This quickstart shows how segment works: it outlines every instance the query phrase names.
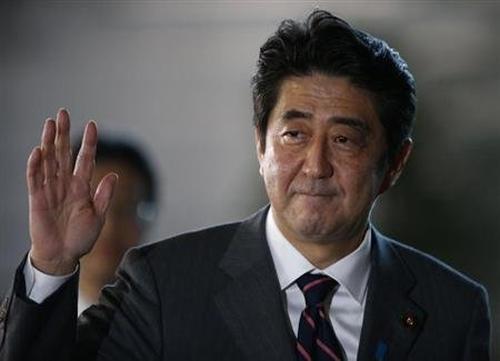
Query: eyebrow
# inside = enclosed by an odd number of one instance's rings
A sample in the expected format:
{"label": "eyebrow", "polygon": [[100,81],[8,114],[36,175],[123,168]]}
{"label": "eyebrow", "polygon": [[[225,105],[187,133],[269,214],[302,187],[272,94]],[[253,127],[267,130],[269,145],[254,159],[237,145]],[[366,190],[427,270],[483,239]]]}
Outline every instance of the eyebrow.
{"label": "eyebrow", "polygon": [[[333,123],[346,125],[364,132],[369,132],[370,128],[366,122],[358,118],[353,117],[333,116],[328,120]],[[281,115],[281,119],[286,122],[290,120],[299,119],[304,119],[309,120],[313,118],[313,114],[312,113],[295,109],[285,110]]]}
{"label": "eyebrow", "polygon": [[289,109],[291,110],[287,110],[282,113],[281,118],[286,121],[287,120],[291,120],[299,118],[306,119],[312,119],[313,116],[312,113],[302,111],[295,109]]}

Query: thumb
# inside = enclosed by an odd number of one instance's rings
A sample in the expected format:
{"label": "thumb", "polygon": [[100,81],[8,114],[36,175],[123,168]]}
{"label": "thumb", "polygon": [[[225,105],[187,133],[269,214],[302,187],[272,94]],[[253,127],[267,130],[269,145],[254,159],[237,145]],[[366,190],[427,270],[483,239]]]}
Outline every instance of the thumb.
{"label": "thumb", "polygon": [[103,219],[109,207],[116,184],[118,180],[118,175],[115,173],[110,173],[105,176],[100,182],[96,190],[93,201],[96,212],[99,217]]}

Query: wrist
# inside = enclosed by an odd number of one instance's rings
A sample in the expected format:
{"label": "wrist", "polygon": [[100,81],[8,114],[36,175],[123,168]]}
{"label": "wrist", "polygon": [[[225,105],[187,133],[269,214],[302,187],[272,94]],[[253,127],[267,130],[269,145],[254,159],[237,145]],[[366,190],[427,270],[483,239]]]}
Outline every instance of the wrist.
{"label": "wrist", "polygon": [[48,275],[57,276],[69,275],[74,272],[78,264],[78,260],[49,260],[49,261],[38,258],[30,252],[30,261],[33,267],[39,271]]}

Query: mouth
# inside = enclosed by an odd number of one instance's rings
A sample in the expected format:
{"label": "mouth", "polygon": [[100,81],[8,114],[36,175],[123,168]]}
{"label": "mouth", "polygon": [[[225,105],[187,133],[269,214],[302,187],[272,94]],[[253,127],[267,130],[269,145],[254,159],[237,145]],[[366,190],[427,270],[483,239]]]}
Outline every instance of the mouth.
{"label": "mouth", "polygon": [[311,197],[331,197],[335,196],[335,193],[329,192],[297,192],[298,195],[306,196]]}
{"label": "mouth", "polygon": [[306,197],[319,198],[331,198],[339,195],[339,191],[337,187],[332,184],[328,183],[322,183],[318,182],[312,183],[308,182],[304,184],[292,184],[290,188],[291,193],[297,195]]}

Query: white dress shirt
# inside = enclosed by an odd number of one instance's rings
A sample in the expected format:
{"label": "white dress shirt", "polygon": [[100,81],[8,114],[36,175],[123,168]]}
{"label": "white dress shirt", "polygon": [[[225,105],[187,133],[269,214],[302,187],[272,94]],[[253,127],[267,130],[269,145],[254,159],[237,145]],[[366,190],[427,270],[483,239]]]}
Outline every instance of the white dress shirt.
{"label": "white dress shirt", "polygon": [[[77,272],[78,266],[71,274],[59,276],[54,276],[46,274],[36,269],[33,265],[28,254],[26,265],[23,270],[25,279],[26,293],[29,298],[37,303],[41,303],[52,294],[73,275]],[[79,291],[78,298],[78,316],[93,304],[91,300],[85,297],[86,296]]]}
{"label": "white dress shirt", "polygon": [[71,274],[60,276],[54,276],[46,274],[36,269],[32,264],[29,253],[23,270],[25,281],[26,296],[37,303],[41,303],[52,294],[73,275],[78,271],[78,266]]}
{"label": "white dress shirt", "polygon": [[371,268],[370,254],[371,244],[371,235],[370,228],[366,231],[363,241],[356,250],[333,264],[324,269],[318,269],[307,260],[283,235],[276,225],[271,209],[268,213],[266,221],[266,235],[282,291],[285,291],[288,314],[295,336],[298,332],[300,316],[305,307],[305,300],[302,292],[295,281],[302,275],[308,272],[325,274],[333,278],[339,283],[339,287],[334,294],[330,305],[329,314],[335,333],[347,356],[347,361],[355,361],[357,356],[366,300],[368,280]]}

